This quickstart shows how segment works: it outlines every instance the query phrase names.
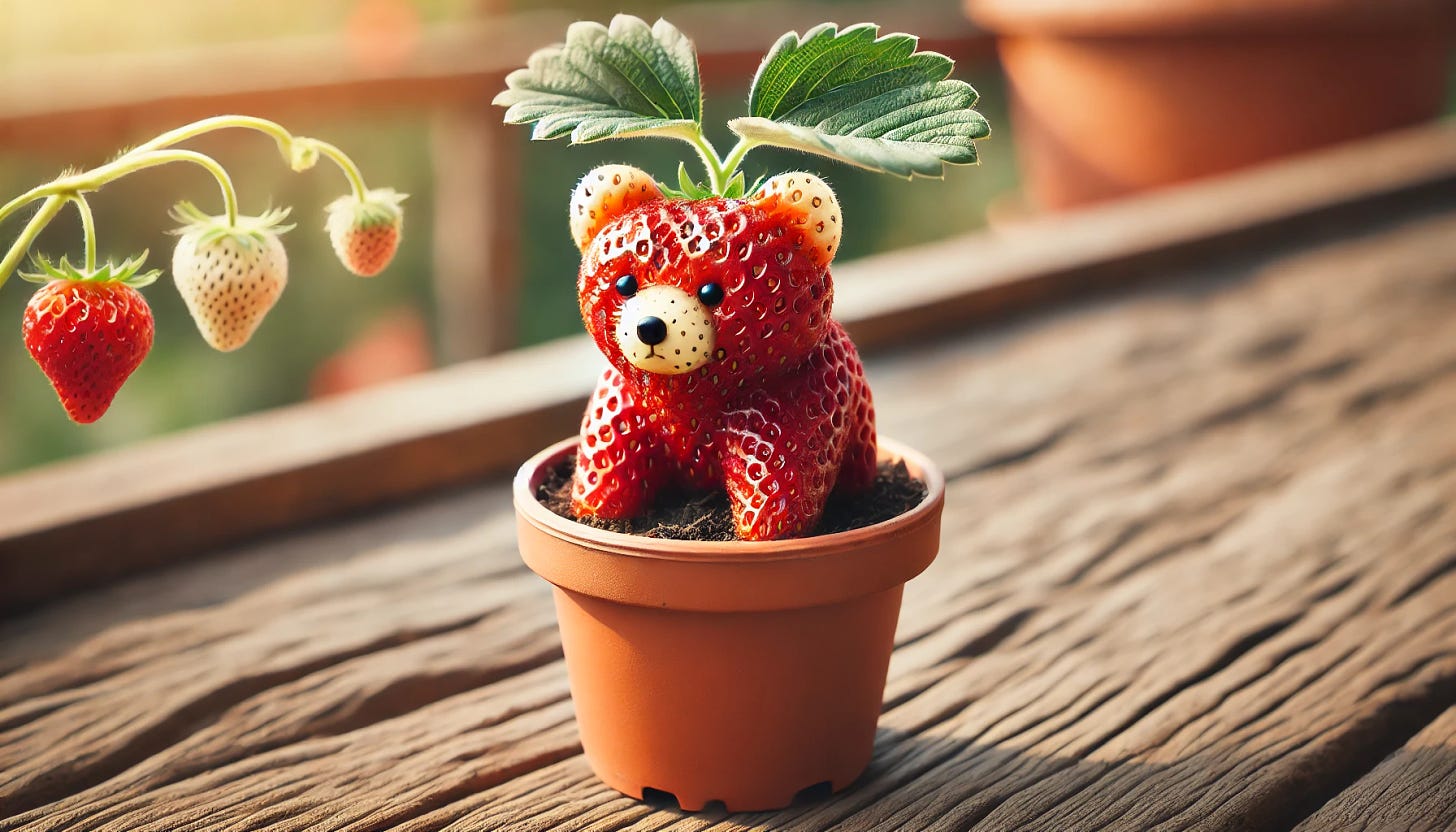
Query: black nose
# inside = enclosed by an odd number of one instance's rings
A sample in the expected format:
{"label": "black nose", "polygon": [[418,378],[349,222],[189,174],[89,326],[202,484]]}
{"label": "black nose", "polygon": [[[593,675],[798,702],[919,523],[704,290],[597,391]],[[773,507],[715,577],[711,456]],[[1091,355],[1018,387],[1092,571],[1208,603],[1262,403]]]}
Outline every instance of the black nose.
{"label": "black nose", "polygon": [[667,328],[665,323],[659,318],[652,315],[641,320],[638,324],[636,330],[639,340],[648,345],[658,345],[667,339]]}

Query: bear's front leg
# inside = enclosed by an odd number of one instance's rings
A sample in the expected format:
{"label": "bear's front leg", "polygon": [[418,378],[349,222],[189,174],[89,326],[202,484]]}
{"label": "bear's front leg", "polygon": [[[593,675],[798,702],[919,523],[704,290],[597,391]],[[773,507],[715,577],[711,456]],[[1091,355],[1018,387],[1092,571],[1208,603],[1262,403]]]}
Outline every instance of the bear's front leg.
{"label": "bear's front leg", "polygon": [[608,369],[603,374],[584,416],[573,481],[572,504],[577,515],[619,520],[641,516],[649,509],[658,492],[670,479],[670,472],[656,439],[650,435],[647,413],[624,386],[622,377],[616,369]]}
{"label": "bear's front leg", "polygon": [[768,540],[802,536],[813,531],[819,521],[838,472],[838,457],[844,443],[831,424],[829,414],[808,413],[800,396],[782,397],[755,395],[747,405],[727,414],[724,421],[722,463],[724,481],[739,538],[746,540]]}

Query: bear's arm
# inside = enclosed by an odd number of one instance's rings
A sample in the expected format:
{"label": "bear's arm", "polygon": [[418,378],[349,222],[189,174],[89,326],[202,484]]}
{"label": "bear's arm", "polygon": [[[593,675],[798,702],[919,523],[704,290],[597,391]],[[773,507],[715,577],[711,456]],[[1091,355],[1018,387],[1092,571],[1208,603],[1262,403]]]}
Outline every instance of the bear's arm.
{"label": "bear's arm", "polygon": [[820,418],[807,407],[806,397],[789,390],[783,396],[755,395],[725,418],[721,459],[724,483],[740,539],[748,540],[770,540],[806,535],[817,525],[833,483],[834,467],[830,461],[832,425],[828,418]]}
{"label": "bear's arm", "polygon": [[721,466],[739,537],[749,540],[779,539],[811,533],[820,521],[826,500],[833,488],[853,492],[872,485],[877,467],[874,413],[863,369],[852,343],[837,323],[832,323],[822,342],[798,370],[777,379],[773,385],[752,391],[725,415]]}
{"label": "bear's arm", "polygon": [[662,457],[660,445],[650,433],[647,413],[624,386],[620,372],[609,368],[604,373],[588,405],[584,416],[573,481],[572,498],[573,509],[578,516],[591,516],[606,519],[628,519],[644,515],[659,491],[668,481],[671,470]]}

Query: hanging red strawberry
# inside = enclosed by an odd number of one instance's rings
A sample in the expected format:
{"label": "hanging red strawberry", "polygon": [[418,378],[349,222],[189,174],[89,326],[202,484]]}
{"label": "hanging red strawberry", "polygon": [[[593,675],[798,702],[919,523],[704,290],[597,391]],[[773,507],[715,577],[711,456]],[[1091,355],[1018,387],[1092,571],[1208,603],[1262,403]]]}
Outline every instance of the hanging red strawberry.
{"label": "hanging red strawberry", "polygon": [[51,382],[67,414],[77,423],[93,423],[106,412],[119,389],[148,354],[154,338],[153,314],[138,289],[155,281],[159,271],[139,272],[146,254],[115,265],[108,263],[91,272],[75,268],[64,258],[56,265],[41,257],[36,258],[39,273],[22,275],[27,281],[43,283],[28,303],[23,316],[22,335],[28,351]]}

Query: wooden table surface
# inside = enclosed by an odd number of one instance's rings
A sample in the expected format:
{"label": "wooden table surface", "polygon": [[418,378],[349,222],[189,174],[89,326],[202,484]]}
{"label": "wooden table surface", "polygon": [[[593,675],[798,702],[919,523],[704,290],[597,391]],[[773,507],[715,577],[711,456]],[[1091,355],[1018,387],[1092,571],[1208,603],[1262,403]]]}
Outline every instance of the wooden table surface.
{"label": "wooden table surface", "polygon": [[766,815],[687,814],[626,799],[596,782],[579,751],[548,587],[519,563],[507,485],[499,476],[335,520],[310,523],[31,607],[0,621],[0,830],[627,829],[1456,829],[1456,186],[1431,188],[1286,230],[1255,245],[1223,243],[1149,281],[994,324],[961,327],[875,352],[867,362],[884,433],[918,446],[943,466],[949,479],[942,553],[927,573],[908,584],[874,762],[859,783],[841,794]]}

